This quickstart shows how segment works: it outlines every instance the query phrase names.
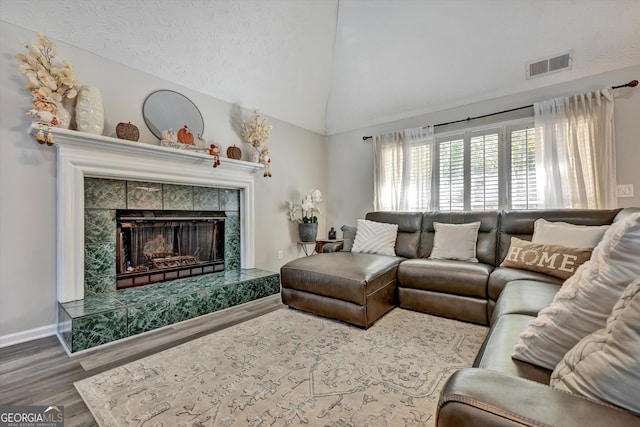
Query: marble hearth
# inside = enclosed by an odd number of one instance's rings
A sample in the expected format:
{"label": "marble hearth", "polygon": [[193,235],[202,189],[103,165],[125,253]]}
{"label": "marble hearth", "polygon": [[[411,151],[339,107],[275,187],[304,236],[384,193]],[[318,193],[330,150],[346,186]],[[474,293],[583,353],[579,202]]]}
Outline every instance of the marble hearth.
{"label": "marble hearth", "polygon": [[[54,128],[57,156],[57,257],[58,337],[67,351],[73,353],[280,292],[278,274],[254,268],[254,177],[261,166],[254,163],[222,158],[220,167],[212,168],[212,158],[204,154]],[[117,209],[217,210],[225,212],[225,271],[116,291],[115,270],[115,213]],[[34,136],[38,129],[33,125],[29,131]]]}

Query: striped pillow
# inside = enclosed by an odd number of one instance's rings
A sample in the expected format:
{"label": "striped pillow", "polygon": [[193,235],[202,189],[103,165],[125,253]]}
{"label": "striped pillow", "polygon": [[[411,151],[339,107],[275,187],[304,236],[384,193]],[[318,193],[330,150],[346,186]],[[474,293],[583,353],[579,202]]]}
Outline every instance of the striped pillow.
{"label": "striped pillow", "polygon": [[355,238],[351,252],[368,253],[395,256],[395,244],[399,225],[395,224],[384,223],[361,219],[357,219],[357,229]]}

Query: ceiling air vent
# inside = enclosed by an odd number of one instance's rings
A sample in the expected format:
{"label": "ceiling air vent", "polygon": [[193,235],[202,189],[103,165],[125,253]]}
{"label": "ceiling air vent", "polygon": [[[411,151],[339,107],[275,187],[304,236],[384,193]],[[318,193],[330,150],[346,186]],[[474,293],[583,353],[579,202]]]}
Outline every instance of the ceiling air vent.
{"label": "ceiling air vent", "polygon": [[568,52],[563,54],[534,61],[528,61],[526,64],[526,78],[529,79],[540,76],[565,70],[571,69],[573,60],[573,51]]}

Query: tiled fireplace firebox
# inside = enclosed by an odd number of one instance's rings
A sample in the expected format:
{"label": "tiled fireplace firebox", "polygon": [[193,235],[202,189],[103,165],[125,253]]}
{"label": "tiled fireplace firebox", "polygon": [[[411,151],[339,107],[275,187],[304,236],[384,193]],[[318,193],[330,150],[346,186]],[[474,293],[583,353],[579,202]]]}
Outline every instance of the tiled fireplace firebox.
{"label": "tiled fireplace firebox", "polygon": [[[57,154],[57,254],[58,336],[68,352],[77,352],[264,297],[279,293],[279,274],[254,268],[254,202],[253,197],[255,172],[262,167],[254,163],[223,158],[219,168],[212,168],[212,159],[208,155],[65,130],[54,129]],[[224,212],[224,271],[200,275],[116,291],[116,213],[123,210],[214,212]],[[38,129],[32,125],[30,132],[34,136]]]}

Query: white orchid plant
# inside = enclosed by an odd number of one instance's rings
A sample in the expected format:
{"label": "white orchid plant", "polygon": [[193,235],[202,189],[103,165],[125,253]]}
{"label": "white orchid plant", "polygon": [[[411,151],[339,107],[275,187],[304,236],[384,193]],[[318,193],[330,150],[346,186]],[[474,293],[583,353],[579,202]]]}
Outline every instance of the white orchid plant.
{"label": "white orchid plant", "polygon": [[[303,197],[301,203],[296,203],[292,201],[288,201],[288,216],[290,221],[301,223],[318,223],[318,215],[322,214],[319,207],[322,200],[322,194],[318,189],[314,189],[308,194]],[[301,217],[298,217],[299,213]]]}
{"label": "white orchid plant", "polygon": [[38,42],[31,45],[25,43],[24,47],[29,51],[26,55],[21,53],[17,54],[16,58],[23,63],[17,68],[21,73],[25,74],[28,80],[25,85],[27,89],[31,91],[34,96],[43,99],[50,99],[54,101],[61,101],[65,98],[72,99],[77,95],[76,85],[77,83],[73,75],[73,65],[67,61],[55,62],[54,60],[57,55],[54,44],[43,35],[45,34],[38,32]]}

